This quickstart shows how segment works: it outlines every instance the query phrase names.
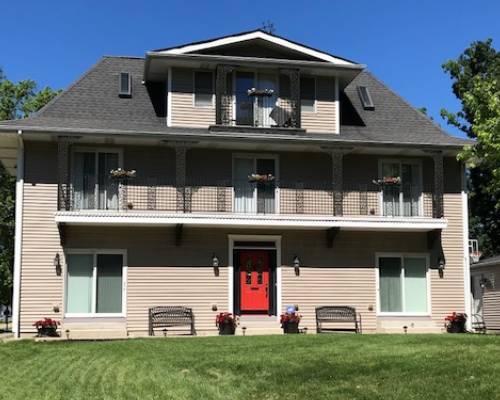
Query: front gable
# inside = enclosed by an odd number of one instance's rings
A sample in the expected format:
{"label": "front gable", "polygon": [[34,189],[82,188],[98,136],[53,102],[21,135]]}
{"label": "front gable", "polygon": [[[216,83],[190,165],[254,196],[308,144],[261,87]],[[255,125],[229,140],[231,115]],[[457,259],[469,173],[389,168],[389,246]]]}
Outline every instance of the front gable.
{"label": "front gable", "polygon": [[191,54],[216,55],[242,57],[251,57],[285,59],[307,61],[325,62],[340,65],[356,65],[353,62],[312,48],[269,33],[259,30],[223,37],[201,42],[192,43],[176,47],[156,50],[155,53],[163,54],[182,55]]}

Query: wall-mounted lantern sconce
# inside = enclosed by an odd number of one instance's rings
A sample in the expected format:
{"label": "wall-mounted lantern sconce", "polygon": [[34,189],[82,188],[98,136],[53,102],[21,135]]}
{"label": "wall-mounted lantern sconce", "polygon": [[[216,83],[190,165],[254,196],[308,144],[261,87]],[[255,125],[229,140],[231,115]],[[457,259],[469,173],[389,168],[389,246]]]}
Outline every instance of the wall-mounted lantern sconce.
{"label": "wall-mounted lantern sconce", "polygon": [[296,254],[292,262],[296,277],[300,275],[300,260]]}
{"label": "wall-mounted lantern sconce", "polygon": [[219,276],[220,271],[219,270],[219,260],[215,253],[213,253],[212,260],[212,264],[214,271],[215,276]]}
{"label": "wall-mounted lantern sconce", "polygon": [[55,268],[57,276],[60,276],[62,272],[61,262],[59,253],[56,253],[56,254],[54,258],[53,264]]}
{"label": "wall-mounted lantern sconce", "polygon": [[445,263],[445,259],[443,257],[439,257],[438,262],[438,270],[440,278],[442,278],[444,275]]}

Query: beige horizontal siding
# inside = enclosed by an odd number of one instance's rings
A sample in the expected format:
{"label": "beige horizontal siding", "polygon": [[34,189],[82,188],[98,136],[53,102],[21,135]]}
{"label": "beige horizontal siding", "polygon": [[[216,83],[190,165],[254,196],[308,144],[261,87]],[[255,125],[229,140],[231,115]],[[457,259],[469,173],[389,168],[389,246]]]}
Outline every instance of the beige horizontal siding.
{"label": "beige horizontal siding", "polygon": [[497,286],[500,284],[500,276],[496,275],[499,279],[495,279],[495,288],[486,289],[483,296],[483,315],[486,326],[488,330],[500,330],[500,288]]}
{"label": "beige horizontal siding", "polygon": [[216,331],[215,322],[216,311],[212,311],[212,306],[216,306],[219,312],[228,310],[228,279],[227,268],[220,268],[219,276],[214,275],[213,267],[132,267],[128,269],[127,310],[127,329],[132,332],[137,331],[142,332],[146,330],[148,325],[148,309],[153,306],[184,306],[192,308],[195,316],[195,327],[197,331]]}
{"label": "beige horizontal siding", "polygon": [[448,193],[444,195],[444,213],[449,225],[442,233],[442,242],[444,253],[446,260],[446,265],[442,279],[436,271],[432,271],[431,289],[432,299],[432,315],[435,323],[443,325],[445,316],[453,312],[465,312],[465,307],[464,298],[465,294],[464,287],[464,259],[462,213],[462,200],[461,193]]}
{"label": "beige horizontal siding", "polygon": [[179,69],[177,68],[172,70],[171,117],[172,126],[199,127],[206,127],[215,124],[215,95],[211,107],[194,107],[194,70],[190,69]]}
{"label": "beige horizontal siding", "polygon": [[335,82],[333,78],[328,78],[318,77],[316,80],[316,97],[315,112],[301,112],[301,127],[311,132],[320,133],[339,133],[337,130],[336,123],[338,115],[337,108],[337,104],[335,101]]}

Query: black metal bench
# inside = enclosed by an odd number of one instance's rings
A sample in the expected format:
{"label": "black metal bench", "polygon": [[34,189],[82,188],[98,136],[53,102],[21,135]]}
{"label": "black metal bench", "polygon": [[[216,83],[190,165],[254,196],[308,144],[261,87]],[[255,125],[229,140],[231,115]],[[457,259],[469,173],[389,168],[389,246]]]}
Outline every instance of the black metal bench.
{"label": "black metal bench", "polygon": [[[316,321],[317,333],[321,333],[329,331],[351,331],[357,333],[362,333],[361,319],[361,315],[357,313],[355,307],[345,306],[322,306],[316,308]],[[324,327],[323,324],[336,324],[334,323],[342,324],[345,326],[338,327]],[[352,327],[346,326],[352,324]]]}
{"label": "black metal bench", "polygon": [[163,328],[166,333],[166,328],[173,327],[187,326],[192,336],[196,334],[194,322],[194,315],[191,308],[180,306],[158,306],[149,309],[149,335],[154,337],[154,330],[158,328]]}

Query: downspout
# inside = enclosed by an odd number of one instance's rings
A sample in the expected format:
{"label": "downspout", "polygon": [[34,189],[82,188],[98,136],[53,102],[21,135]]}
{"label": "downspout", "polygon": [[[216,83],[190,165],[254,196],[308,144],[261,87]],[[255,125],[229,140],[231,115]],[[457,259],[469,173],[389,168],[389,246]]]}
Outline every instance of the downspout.
{"label": "downspout", "polygon": [[13,282],[12,318],[12,330],[15,338],[20,338],[20,302],[21,280],[21,268],[22,246],[23,218],[23,200],[24,178],[24,144],[22,136],[23,131],[19,129],[17,138],[18,140],[18,149],[16,171],[15,207],[15,232],[14,255]]}
{"label": "downspout", "polygon": [[470,262],[469,245],[469,223],[468,200],[466,169],[464,164],[462,167],[463,171],[462,186],[461,197],[462,195],[462,213],[463,233],[462,231],[463,239],[463,252],[464,274],[464,290],[465,312],[468,316],[466,324],[466,330],[472,330],[472,310],[471,287]]}

